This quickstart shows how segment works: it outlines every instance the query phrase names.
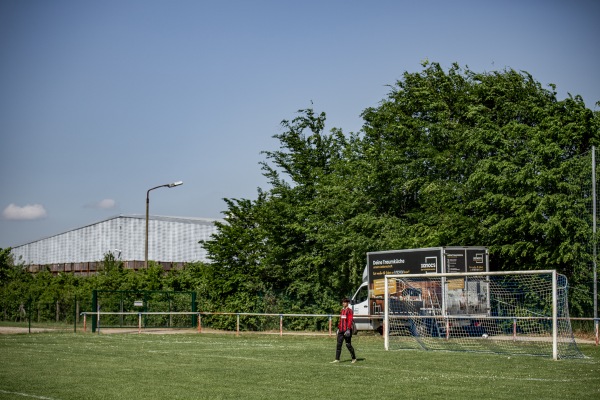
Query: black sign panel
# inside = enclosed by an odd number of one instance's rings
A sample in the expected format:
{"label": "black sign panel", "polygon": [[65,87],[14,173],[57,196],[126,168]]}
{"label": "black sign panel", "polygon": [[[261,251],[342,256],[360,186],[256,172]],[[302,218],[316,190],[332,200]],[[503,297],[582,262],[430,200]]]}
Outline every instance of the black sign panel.
{"label": "black sign panel", "polygon": [[467,249],[466,268],[466,272],[486,272],[487,270],[488,261],[487,259],[488,255],[485,249]]}
{"label": "black sign panel", "polygon": [[377,279],[382,279],[385,275],[396,274],[450,273],[479,272],[483,272],[487,271],[488,259],[488,255],[485,248],[433,248],[375,252],[367,253],[367,261],[369,268],[369,281],[372,282]]}
{"label": "black sign panel", "polygon": [[465,272],[466,269],[465,250],[461,249],[453,250],[448,249],[445,255],[446,261],[446,272],[451,273],[456,273]]}
{"label": "black sign panel", "polygon": [[382,279],[385,275],[396,274],[416,274],[441,272],[441,249],[437,248],[431,249],[418,249],[367,253],[367,261],[369,268],[369,281],[372,282],[378,279]]}

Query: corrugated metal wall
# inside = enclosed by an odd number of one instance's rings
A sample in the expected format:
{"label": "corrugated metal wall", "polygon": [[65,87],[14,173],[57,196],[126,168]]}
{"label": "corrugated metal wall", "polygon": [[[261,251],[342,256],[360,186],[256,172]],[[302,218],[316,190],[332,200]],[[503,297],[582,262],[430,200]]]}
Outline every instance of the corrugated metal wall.
{"label": "corrugated metal wall", "polygon": [[[22,263],[26,265],[46,265],[68,263],[84,263],[101,261],[109,251],[122,261],[144,260],[145,230],[145,216],[121,215],[80,228],[13,248],[12,252],[16,263]],[[149,252],[148,260],[178,263],[200,261],[208,261],[206,252],[198,242],[202,240],[208,240],[212,234],[216,232],[215,219],[163,217],[150,217],[148,241]]]}

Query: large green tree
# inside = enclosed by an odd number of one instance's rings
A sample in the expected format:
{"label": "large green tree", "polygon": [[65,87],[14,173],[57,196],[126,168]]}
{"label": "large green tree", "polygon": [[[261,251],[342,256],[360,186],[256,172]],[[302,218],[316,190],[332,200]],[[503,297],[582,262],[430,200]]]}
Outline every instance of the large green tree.
{"label": "large green tree", "polygon": [[[578,96],[558,101],[555,92],[545,89],[527,73],[510,70],[488,73],[476,73],[453,65],[447,73],[437,64],[425,64],[421,73],[405,73],[380,106],[364,111],[365,144],[371,157],[370,172],[378,182],[374,185],[381,208],[406,221],[418,246],[441,245],[488,245],[499,269],[507,270],[524,269],[555,269],[567,275],[577,290],[589,293],[591,278],[586,245],[593,238],[586,218],[586,205],[582,196],[582,182],[591,180],[581,165],[593,144],[598,144],[599,125],[598,115],[589,110]],[[591,299],[576,302],[579,309],[589,306]]]}
{"label": "large green tree", "polygon": [[529,74],[510,69],[480,74],[453,64],[446,72],[438,63],[424,63],[422,72],[404,74],[378,106],[365,109],[363,131],[345,136],[338,128],[325,133],[325,114],[302,109],[295,119],[282,121],[283,132],[274,136],[280,142],[280,150],[267,152],[263,170],[271,187],[259,191],[257,200],[228,199],[227,221],[213,240],[205,244],[214,263],[211,270],[216,280],[214,298],[237,299],[256,308],[283,307],[290,309],[331,309],[340,295],[348,295],[359,281],[367,251],[429,246],[464,245],[489,245],[498,269],[526,269],[555,268],[567,275],[582,295],[575,303],[580,312],[591,305],[589,290],[591,279],[586,246],[592,238],[581,184],[586,178],[581,165],[591,146],[598,143],[599,115],[587,108],[579,96],[558,100],[553,87],[546,89]]}
{"label": "large green tree", "polygon": [[318,239],[318,229],[322,216],[316,206],[321,196],[323,177],[333,174],[345,145],[345,137],[339,131],[329,135],[324,134],[325,113],[316,115],[313,110],[304,110],[292,121],[282,121],[284,132],[275,136],[282,143],[279,150],[265,153],[268,161],[261,164],[271,187],[269,191],[259,191],[257,200],[227,199],[226,224],[219,225],[220,231],[216,238],[204,244],[214,263],[211,267],[220,291],[214,294],[213,298],[224,298],[225,304],[235,302],[244,309],[252,304],[259,311],[304,310],[320,311],[331,308],[332,299],[339,297],[337,293],[341,285],[349,286],[349,278],[345,274],[341,283],[338,271],[340,263],[332,263],[323,248],[323,242]]}

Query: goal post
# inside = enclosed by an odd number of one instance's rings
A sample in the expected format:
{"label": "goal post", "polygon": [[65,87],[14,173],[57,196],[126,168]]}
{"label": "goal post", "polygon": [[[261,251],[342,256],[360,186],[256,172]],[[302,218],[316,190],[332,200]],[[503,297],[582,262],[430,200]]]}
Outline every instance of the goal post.
{"label": "goal post", "polygon": [[528,271],[412,274],[390,275],[385,276],[384,305],[384,344],[386,350],[410,348],[429,350],[462,351],[549,356],[554,359],[583,357],[574,340],[569,318],[567,296],[567,278],[553,270]]}

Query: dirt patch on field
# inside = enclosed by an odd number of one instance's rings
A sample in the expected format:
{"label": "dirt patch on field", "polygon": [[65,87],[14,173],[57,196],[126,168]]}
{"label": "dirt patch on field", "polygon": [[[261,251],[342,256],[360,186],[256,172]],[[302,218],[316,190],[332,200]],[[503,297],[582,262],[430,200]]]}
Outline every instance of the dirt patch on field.
{"label": "dirt patch on field", "polygon": [[[64,332],[70,329],[48,328],[38,328],[18,327],[0,326],[0,334],[25,334],[29,333],[56,332]],[[196,333],[197,329],[182,329],[156,328],[152,328],[148,329],[142,329],[141,334],[167,334]],[[138,334],[139,332],[137,328],[101,328],[99,333],[106,334]],[[84,333],[83,328],[78,328],[77,333]],[[85,333],[91,333],[89,326]],[[70,331],[73,331],[71,327]]]}
{"label": "dirt patch on field", "polygon": [[31,329],[27,327],[8,327],[4,326],[6,327],[0,327],[0,334],[21,334],[32,333],[49,332],[56,331],[56,329],[40,328],[31,328]]}
{"label": "dirt patch on field", "polygon": [[[145,328],[141,329],[141,331],[137,328],[100,328],[100,333],[105,334],[139,334],[137,333],[145,334],[184,334],[197,333],[197,329],[184,329],[162,328]],[[89,328],[87,332],[92,332]]]}
{"label": "dirt patch on field", "polygon": [[[197,333],[208,334],[237,334],[233,331],[224,331],[207,328],[202,328],[201,332],[198,332],[197,328],[143,328],[141,331],[136,328],[101,328],[100,331],[94,333],[109,334],[191,334]],[[55,332],[66,331],[65,329],[51,328],[36,328],[0,326],[0,334],[23,334],[32,333]],[[328,336],[328,333],[302,332],[283,332],[284,335]],[[576,343],[587,344],[595,344],[595,340],[593,336],[575,337]],[[259,334],[280,335],[279,331],[275,331],[269,332],[264,331],[260,332],[239,332],[242,334]],[[526,341],[548,341],[548,338],[535,338],[519,337],[519,340]],[[513,336],[494,336],[494,340],[513,340]],[[84,333],[83,329],[79,328],[77,330],[78,333]],[[88,327],[85,333],[91,333],[91,329]]]}

